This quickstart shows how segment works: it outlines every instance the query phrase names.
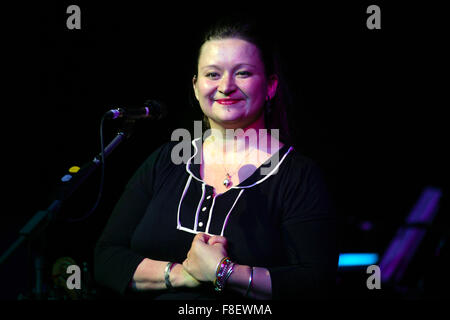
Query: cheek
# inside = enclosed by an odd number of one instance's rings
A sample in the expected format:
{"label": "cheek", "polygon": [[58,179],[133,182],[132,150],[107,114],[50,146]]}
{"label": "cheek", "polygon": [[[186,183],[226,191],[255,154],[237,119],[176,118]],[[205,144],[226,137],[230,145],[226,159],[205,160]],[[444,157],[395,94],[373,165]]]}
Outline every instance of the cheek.
{"label": "cheek", "polygon": [[197,88],[198,88],[198,92],[200,96],[200,99],[208,99],[211,95],[216,89],[217,85],[214,83],[210,81],[199,81]]}
{"label": "cheek", "polygon": [[265,94],[266,90],[265,83],[261,81],[250,81],[242,83],[240,87],[242,90],[247,96],[249,98],[253,101],[257,101],[264,100],[265,98]]}

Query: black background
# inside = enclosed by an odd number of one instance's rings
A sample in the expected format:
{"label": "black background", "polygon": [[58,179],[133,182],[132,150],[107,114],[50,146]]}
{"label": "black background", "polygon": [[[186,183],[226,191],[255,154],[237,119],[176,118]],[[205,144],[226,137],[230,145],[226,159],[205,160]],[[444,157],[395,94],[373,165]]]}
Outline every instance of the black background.
{"label": "black background", "polygon": [[[447,121],[443,109],[448,106],[447,33],[443,8],[429,2],[416,3],[351,2],[277,3],[178,3],[156,4],[61,2],[57,4],[41,6],[35,14],[39,21],[14,39],[6,62],[14,71],[10,81],[14,86],[11,117],[3,117],[4,126],[13,125],[8,131],[9,143],[4,154],[4,213],[1,226],[0,251],[4,251],[17,238],[19,229],[39,210],[45,209],[52,201],[57,183],[72,165],[80,165],[92,159],[99,151],[99,126],[102,113],[116,106],[140,106],[148,98],[163,100],[169,107],[170,116],[161,122],[144,121],[137,123],[133,136],[107,159],[103,200],[92,216],[82,222],[68,223],[65,219],[82,215],[95,203],[99,182],[99,173],[92,175],[65,205],[47,234],[46,256],[49,269],[57,257],[71,256],[79,263],[86,261],[92,266],[93,247],[114,205],[131,175],[145,158],[157,147],[168,140],[176,128],[193,129],[193,120],[201,120],[201,111],[188,103],[196,51],[196,41],[201,30],[220,16],[232,12],[261,15],[273,26],[281,47],[285,71],[295,102],[289,113],[296,149],[317,162],[324,172],[340,218],[341,252],[383,252],[426,186],[441,188],[443,196],[433,229],[427,236],[410,268],[411,280],[408,286],[416,288],[419,280],[426,283],[424,296],[441,296],[448,255],[448,218]],[[1,268],[2,298],[15,299],[19,293],[27,294],[33,285],[33,269],[24,245]],[[68,30],[66,7],[75,3],[81,7],[81,30]],[[381,30],[368,30],[366,9],[372,3],[381,7]],[[114,137],[120,123],[106,122],[104,132],[107,143]],[[358,226],[365,221],[371,221],[373,229],[363,232]],[[440,257],[434,254],[439,242],[443,247]]]}

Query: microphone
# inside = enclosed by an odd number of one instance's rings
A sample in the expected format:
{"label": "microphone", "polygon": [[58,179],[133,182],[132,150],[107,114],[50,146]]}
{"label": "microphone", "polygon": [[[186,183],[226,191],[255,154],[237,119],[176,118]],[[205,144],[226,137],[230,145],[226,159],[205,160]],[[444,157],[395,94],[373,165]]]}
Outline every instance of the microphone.
{"label": "microphone", "polygon": [[167,109],[165,105],[160,102],[153,100],[148,100],[144,103],[144,107],[138,108],[132,108],[128,109],[120,108],[112,109],[108,111],[104,114],[104,119],[111,119],[124,118],[132,120],[147,119],[160,120],[167,116]]}

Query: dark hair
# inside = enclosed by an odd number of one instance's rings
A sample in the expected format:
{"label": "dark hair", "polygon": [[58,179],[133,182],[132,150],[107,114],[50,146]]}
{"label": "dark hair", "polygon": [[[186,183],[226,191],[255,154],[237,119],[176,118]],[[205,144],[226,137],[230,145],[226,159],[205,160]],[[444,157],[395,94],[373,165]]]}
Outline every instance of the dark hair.
{"label": "dark hair", "polygon": [[[244,20],[240,18],[231,16],[220,20],[210,27],[205,31],[198,47],[197,56],[194,74],[197,75],[198,62],[203,44],[207,41],[234,38],[238,38],[249,42],[253,44],[259,49],[267,77],[275,74],[278,78],[278,86],[275,94],[270,103],[270,109],[266,104],[265,111],[265,124],[267,129],[279,129],[280,139],[283,143],[291,144],[292,142],[288,124],[287,111],[291,102],[289,91],[282,73],[281,62],[278,47],[275,41],[275,34],[269,29],[267,25],[254,18]],[[203,120],[204,129],[209,127],[208,119],[204,115]],[[196,101],[191,89],[191,104],[195,105]]]}

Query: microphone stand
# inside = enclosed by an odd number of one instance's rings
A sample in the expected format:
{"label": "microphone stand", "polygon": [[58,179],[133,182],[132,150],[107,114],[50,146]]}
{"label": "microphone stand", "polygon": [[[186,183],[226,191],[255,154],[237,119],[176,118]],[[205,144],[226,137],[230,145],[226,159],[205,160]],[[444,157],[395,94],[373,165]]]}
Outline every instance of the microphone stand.
{"label": "microphone stand", "polygon": [[[35,241],[35,249],[34,264],[36,273],[35,276],[35,285],[34,292],[37,300],[42,300],[44,297],[44,289],[43,284],[44,276],[43,272],[44,258],[42,253],[44,245],[44,240],[43,236],[46,228],[55,218],[61,207],[63,202],[71,196],[78,188],[101,164],[101,152],[93,160],[88,162],[84,165],[76,172],[72,172],[61,177],[62,184],[58,190],[56,198],[45,210],[39,210],[24,226],[19,232],[19,236],[15,242],[4,252],[0,258],[0,266],[27,240],[31,242]],[[120,129],[115,137],[104,149],[104,158],[106,159],[118,145],[131,135],[131,129],[136,120],[126,120],[125,124],[125,128]]]}

